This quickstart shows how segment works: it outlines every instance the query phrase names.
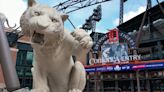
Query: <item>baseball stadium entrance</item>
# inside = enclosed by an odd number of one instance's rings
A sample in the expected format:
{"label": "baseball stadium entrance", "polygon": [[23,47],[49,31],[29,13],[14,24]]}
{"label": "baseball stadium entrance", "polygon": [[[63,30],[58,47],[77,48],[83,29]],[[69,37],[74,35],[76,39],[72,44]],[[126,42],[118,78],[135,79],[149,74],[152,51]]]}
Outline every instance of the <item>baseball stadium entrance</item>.
{"label": "baseball stadium entrance", "polygon": [[[87,64],[85,68],[87,72],[87,84],[85,90],[85,92],[164,92],[164,25],[164,19],[163,14],[160,9],[158,5],[147,11],[152,13],[144,20],[146,20],[151,17],[151,21],[143,23],[144,26],[141,32],[138,31],[141,26],[140,26],[144,16],[145,12],[120,25],[115,29],[110,30],[105,34],[95,32],[91,33],[91,35],[94,40],[94,35],[96,34],[98,38],[98,40],[96,40],[94,45],[87,56],[88,56],[87,60]],[[164,4],[162,1],[161,5],[163,6]],[[136,39],[140,39],[140,42]]]}
{"label": "baseball stadium entrance", "polygon": [[[157,68],[159,64],[160,67],[160,65],[164,67],[164,60],[157,63],[146,63],[134,65],[134,66],[129,64],[119,65],[114,65],[110,66],[106,65],[107,66],[100,66],[86,67],[88,72],[87,75],[87,79],[86,92],[138,92],[139,89],[140,91],[141,92],[163,92],[164,90],[164,71],[163,69],[144,69],[143,67],[153,66],[155,68],[155,65]],[[139,69],[137,70],[129,70],[134,68],[136,67]]]}

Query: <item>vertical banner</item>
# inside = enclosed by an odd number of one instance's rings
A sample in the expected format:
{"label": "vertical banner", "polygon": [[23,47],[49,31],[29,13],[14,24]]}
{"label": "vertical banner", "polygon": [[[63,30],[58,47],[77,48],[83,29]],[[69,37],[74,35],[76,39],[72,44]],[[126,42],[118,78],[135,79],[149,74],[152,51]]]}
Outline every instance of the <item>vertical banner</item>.
{"label": "vertical banner", "polygon": [[117,29],[111,29],[113,30],[109,30],[108,35],[109,41],[111,44],[114,43],[119,43],[119,32],[118,34],[119,30]]}

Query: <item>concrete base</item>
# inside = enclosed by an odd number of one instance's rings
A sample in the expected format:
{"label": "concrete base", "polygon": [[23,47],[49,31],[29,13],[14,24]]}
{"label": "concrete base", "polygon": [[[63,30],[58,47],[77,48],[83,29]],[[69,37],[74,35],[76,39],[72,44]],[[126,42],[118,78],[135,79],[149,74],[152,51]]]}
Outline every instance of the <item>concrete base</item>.
{"label": "concrete base", "polygon": [[30,88],[24,88],[20,89],[12,92],[30,92],[29,89]]}
{"label": "concrete base", "polygon": [[[28,88],[24,88],[17,90],[11,92],[30,92]],[[1,87],[0,92],[9,92],[7,89],[3,88],[2,89]]]}

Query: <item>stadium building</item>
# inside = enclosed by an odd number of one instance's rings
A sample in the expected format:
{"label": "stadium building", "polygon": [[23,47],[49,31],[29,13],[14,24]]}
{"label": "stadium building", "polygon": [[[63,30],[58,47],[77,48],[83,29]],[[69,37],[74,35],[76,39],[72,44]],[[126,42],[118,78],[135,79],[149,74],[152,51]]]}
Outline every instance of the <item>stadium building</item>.
{"label": "stadium building", "polygon": [[[146,11],[148,13],[146,17],[142,17],[145,15],[145,12],[118,26],[116,29],[109,30],[106,34],[98,33],[98,39],[92,49],[88,55],[87,65],[85,66],[87,73],[87,79],[86,92],[164,92],[164,16],[161,9],[158,5]],[[142,30],[139,29],[143,19],[145,20]],[[91,35],[93,38],[96,33],[92,33]],[[161,5],[164,6],[164,2],[162,2]],[[137,39],[139,36],[139,40]]]}

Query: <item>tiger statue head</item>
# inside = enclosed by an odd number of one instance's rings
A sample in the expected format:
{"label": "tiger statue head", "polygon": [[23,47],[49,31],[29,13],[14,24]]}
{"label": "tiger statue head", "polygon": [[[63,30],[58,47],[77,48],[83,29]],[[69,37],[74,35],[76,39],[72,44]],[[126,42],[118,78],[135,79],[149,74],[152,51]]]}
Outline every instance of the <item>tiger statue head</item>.
{"label": "tiger statue head", "polygon": [[20,19],[20,25],[22,30],[24,34],[30,36],[31,40],[32,47],[33,46],[37,48],[40,47],[52,47],[56,46],[57,43],[60,43],[61,40],[64,39],[64,22],[68,17],[68,15],[61,14],[56,10],[55,9],[48,6],[47,5],[37,4],[35,0],[28,0],[28,6],[27,10],[23,13]]}

